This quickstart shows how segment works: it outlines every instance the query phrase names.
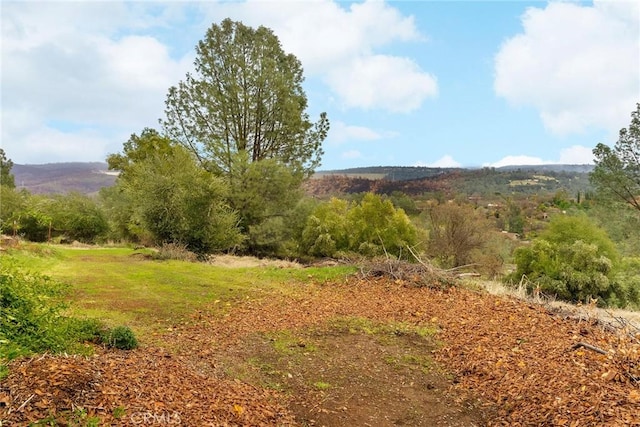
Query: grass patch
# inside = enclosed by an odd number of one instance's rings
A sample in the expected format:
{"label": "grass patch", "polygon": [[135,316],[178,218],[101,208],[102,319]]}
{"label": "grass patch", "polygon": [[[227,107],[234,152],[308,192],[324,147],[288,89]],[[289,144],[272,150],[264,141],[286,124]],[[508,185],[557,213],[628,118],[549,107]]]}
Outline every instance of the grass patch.
{"label": "grass patch", "polygon": [[256,267],[228,268],[203,263],[174,260],[151,260],[139,251],[124,247],[94,248],[72,248],[60,246],[28,244],[8,253],[7,257],[30,271],[44,271],[56,281],[69,284],[71,293],[67,297],[73,301],[69,314],[84,317],[96,317],[110,326],[130,325],[144,341],[145,337],[175,324],[189,321],[189,314],[205,307],[222,313],[251,294],[269,292],[290,292],[299,284],[340,280],[355,270],[351,267],[340,266],[330,267],[295,268]]}
{"label": "grass patch", "polygon": [[404,368],[419,369],[425,374],[431,371],[433,364],[432,360],[430,356],[424,355],[406,354],[401,355],[393,355],[385,357],[385,362],[394,367],[400,369]]}
{"label": "grass patch", "polygon": [[316,381],[318,382],[314,382],[313,385],[317,390],[322,390],[320,391],[328,390],[330,387],[331,389],[331,384],[321,381]]}
{"label": "grass patch", "polygon": [[289,331],[279,331],[277,332],[268,334],[267,336],[270,340],[274,349],[278,354],[283,355],[292,356],[298,354],[305,355],[316,351],[317,347],[309,340],[303,338],[303,336],[297,335]]}
{"label": "grass patch", "polygon": [[406,335],[416,335],[422,338],[433,337],[437,332],[437,327],[430,325],[415,325],[404,322],[376,322],[366,318],[358,317],[346,317],[334,319],[330,323],[330,327],[339,331],[345,331],[354,334],[363,333],[369,335],[393,335],[397,336]]}

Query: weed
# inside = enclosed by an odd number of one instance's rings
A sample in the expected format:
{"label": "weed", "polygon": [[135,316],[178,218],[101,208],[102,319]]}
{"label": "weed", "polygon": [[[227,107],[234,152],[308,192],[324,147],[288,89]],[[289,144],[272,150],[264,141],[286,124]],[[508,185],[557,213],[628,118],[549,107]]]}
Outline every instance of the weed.
{"label": "weed", "polygon": [[112,347],[123,350],[129,350],[134,349],[138,347],[138,343],[134,333],[128,326],[119,326],[108,331],[103,338],[103,342],[109,346]]}
{"label": "weed", "polygon": [[384,359],[386,363],[393,366],[398,369],[404,368],[419,369],[423,371],[421,372],[428,373],[431,369],[432,365],[432,361],[429,356],[408,354],[404,354],[399,356],[386,356]]}
{"label": "weed", "polygon": [[322,391],[327,390],[332,386],[328,383],[322,381],[318,381],[312,384],[317,389]]}
{"label": "weed", "polygon": [[121,406],[117,406],[119,407],[114,408],[112,412],[112,414],[115,419],[119,419],[123,417],[126,413],[126,409],[123,407]]}
{"label": "weed", "polygon": [[0,362],[0,381],[6,378],[9,374],[9,370],[7,364],[3,362]]}

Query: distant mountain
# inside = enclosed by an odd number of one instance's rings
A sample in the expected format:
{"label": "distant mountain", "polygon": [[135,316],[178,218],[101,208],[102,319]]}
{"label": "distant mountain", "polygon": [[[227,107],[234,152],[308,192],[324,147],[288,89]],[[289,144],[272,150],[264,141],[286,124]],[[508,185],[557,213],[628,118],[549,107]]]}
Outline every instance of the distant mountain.
{"label": "distant mountain", "polygon": [[[542,165],[508,166],[497,168],[444,168],[385,166],[365,167],[337,170],[317,171],[308,187],[311,193],[376,191],[385,192],[396,190],[419,194],[425,191],[463,191],[470,194],[481,190],[506,192],[515,187],[525,187],[532,192],[540,187],[550,191],[558,188],[575,189],[579,190],[588,188],[588,173],[593,170],[593,165],[568,165],[550,164]],[[107,164],[99,162],[87,163],[74,162],[33,165],[14,164],[12,171],[17,188],[24,188],[35,194],[67,193],[73,191],[89,194],[98,192],[101,188],[111,186],[115,183],[117,174],[108,170]],[[532,175],[539,175],[552,174],[555,180],[541,180]],[[403,185],[393,185],[389,181],[398,183]],[[323,180],[323,183],[314,181]]]}
{"label": "distant mountain", "polygon": [[393,181],[399,181],[428,178],[463,169],[459,168],[444,168],[422,167],[390,166],[376,166],[374,167],[363,167],[338,170],[317,171],[313,177],[316,178],[321,178],[325,176],[343,176],[367,179],[385,179]]}
{"label": "distant mountain", "polygon": [[[427,178],[438,176],[447,173],[459,171],[479,170],[483,168],[444,168],[422,167],[377,166],[375,167],[364,167],[335,170],[319,171],[314,174],[315,178],[334,175],[353,177],[368,179],[385,179],[394,181],[398,181]],[[547,164],[544,165],[520,165],[499,167],[493,169],[504,172],[521,171],[536,173],[550,172],[585,173],[592,172],[594,165]]]}
{"label": "distant mountain", "polygon": [[530,166],[511,166],[500,168],[440,168],[418,167],[370,167],[318,172],[305,186],[307,193],[319,197],[323,197],[337,194],[369,192],[391,194],[396,191],[412,195],[438,192],[452,197],[458,194],[474,196],[521,194],[552,194],[562,190],[570,194],[584,193],[592,190],[589,180],[589,173],[594,167],[590,165],[534,165]]}
{"label": "distant mountain", "polygon": [[595,166],[591,164],[574,165],[566,164],[547,164],[545,165],[529,165],[507,166],[496,168],[497,170],[506,171],[514,171],[519,170],[537,172],[558,172],[581,173],[588,173],[592,172]]}
{"label": "distant mountain", "polygon": [[34,165],[26,165],[14,164],[12,170],[18,190],[23,188],[34,194],[61,194],[75,191],[86,194],[97,193],[101,188],[111,186],[115,183],[117,174],[108,170],[107,163],[95,162],[90,163],[75,162],[71,163],[57,163]]}

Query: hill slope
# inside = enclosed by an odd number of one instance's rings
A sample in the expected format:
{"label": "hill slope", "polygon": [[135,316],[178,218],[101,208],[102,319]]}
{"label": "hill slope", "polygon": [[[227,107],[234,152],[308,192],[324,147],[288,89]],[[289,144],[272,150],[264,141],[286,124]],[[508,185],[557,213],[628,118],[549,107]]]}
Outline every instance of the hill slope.
{"label": "hill slope", "polygon": [[34,194],[57,194],[75,191],[87,194],[98,192],[101,188],[110,186],[114,184],[116,177],[115,173],[108,171],[107,163],[96,162],[88,163],[75,162],[71,163],[58,163],[35,165],[25,165],[15,164],[11,170],[15,178],[16,188],[23,188]]}

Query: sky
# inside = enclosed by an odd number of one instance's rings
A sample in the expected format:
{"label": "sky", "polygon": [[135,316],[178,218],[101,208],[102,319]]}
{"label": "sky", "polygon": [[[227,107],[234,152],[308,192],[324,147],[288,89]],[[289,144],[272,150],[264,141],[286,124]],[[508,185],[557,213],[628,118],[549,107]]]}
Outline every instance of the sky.
{"label": "sky", "polygon": [[332,122],[320,170],[370,166],[474,167],[555,163],[584,164],[593,162],[592,150],[597,143],[615,144],[620,129],[628,126],[640,96],[640,2],[610,1],[405,1],[263,0],[190,2],[56,1],[1,1],[1,144],[8,158],[21,165],[76,161],[104,161],[108,154],[121,151],[123,143],[146,127],[159,129],[168,90],[193,71],[194,47],[210,27],[228,17],[254,27],[262,25],[273,29],[286,52],[296,55],[303,65],[309,115],[314,122],[325,111]]}

